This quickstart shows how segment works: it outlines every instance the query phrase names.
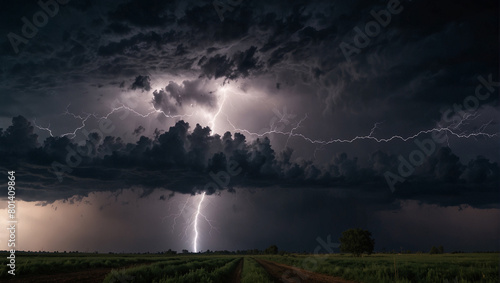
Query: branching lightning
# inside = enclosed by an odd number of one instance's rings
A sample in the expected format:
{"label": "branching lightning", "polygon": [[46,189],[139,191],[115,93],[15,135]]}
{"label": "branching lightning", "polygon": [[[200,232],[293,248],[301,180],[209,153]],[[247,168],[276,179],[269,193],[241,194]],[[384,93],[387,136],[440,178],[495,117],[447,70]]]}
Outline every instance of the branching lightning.
{"label": "branching lightning", "polygon": [[[174,232],[176,224],[177,224],[177,219],[185,214],[189,200],[189,198],[188,197],[184,203],[183,204],[181,208],[180,206],[179,212],[172,215],[166,216],[163,220],[168,217],[172,217],[173,219],[172,228],[171,226],[172,233]],[[184,236],[187,236],[187,227],[184,232]]]}
{"label": "branching lightning", "polygon": [[312,144],[324,146],[335,143],[352,143],[361,140],[371,140],[380,143],[385,143],[397,140],[404,141],[408,141],[414,139],[423,134],[438,133],[444,132],[448,135],[454,136],[458,138],[464,139],[480,137],[492,138],[500,135],[500,133],[488,133],[484,132],[485,128],[494,121],[490,121],[482,125],[477,130],[468,133],[460,130],[460,126],[471,120],[475,119],[479,115],[475,114],[466,115],[458,122],[445,127],[436,127],[429,129],[420,131],[414,134],[407,136],[396,135],[386,138],[379,138],[374,136],[375,131],[382,122],[375,123],[368,135],[356,136],[349,139],[344,139],[338,138],[327,140],[315,139],[308,137],[295,131],[300,128],[302,123],[307,119],[307,113],[291,130],[287,131],[272,129],[262,133],[251,132],[249,130],[238,128],[231,122],[226,115],[227,121],[234,131],[245,133],[252,136],[262,137],[267,135],[274,134],[282,135],[288,137],[287,141],[293,137],[298,137]]}
{"label": "branching lightning", "polygon": [[192,202],[196,202],[198,199],[191,197],[187,197],[185,201],[184,201],[178,205],[178,212],[164,217],[163,220],[167,218],[171,218],[173,222],[171,228],[172,234],[181,220],[178,220],[182,217],[185,223],[181,233],[182,236],[181,239],[189,238],[190,231],[194,233],[193,237],[190,241],[194,252],[198,252],[198,239],[201,234],[199,227],[200,221],[202,219],[210,226],[209,235],[212,235],[212,230],[218,231],[213,224],[213,223],[202,211],[207,207],[203,204],[206,200],[206,194],[204,191],[196,205],[189,203]]}
{"label": "branching lightning", "polygon": [[205,192],[203,192],[202,195],[201,199],[198,205],[197,211],[195,217],[194,225],[194,229],[195,235],[193,241],[193,249],[194,253],[197,253],[198,251],[198,247],[197,249],[198,243],[197,244],[198,238],[198,218],[200,214],[201,206],[204,200],[205,196]]}
{"label": "branching lightning", "polygon": [[[151,111],[145,114],[142,114],[131,108],[123,104],[117,107],[112,108],[109,113],[103,116],[100,116],[94,113],[84,113],[84,116],[75,114],[69,111],[70,103],[67,107],[65,112],[61,114],[61,116],[66,115],[72,116],[75,120],[80,120],[81,122],[80,126],[76,127],[73,131],[61,134],[60,137],[68,137],[73,140],[76,136],[78,131],[82,130],[86,126],[86,122],[92,117],[98,121],[104,120],[109,118],[112,114],[125,110],[130,112],[139,117],[146,118],[152,115],[156,114],[160,114],[167,118],[180,118],[180,119],[193,116],[196,113],[187,114],[171,115],[164,112],[163,110],[157,109],[153,107]],[[44,131],[48,132],[51,137],[54,137],[50,125],[46,127],[42,127],[36,123],[36,117],[33,121],[33,125],[37,128]]]}
{"label": "branching lightning", "polygon": [[[220,103],[214,114],[210,116],[208,124],[214,135],[216,128],[216,121],[220,115],[225,115],[228,124],[234,131],[257,137],[262,137],[273,134],[280,135],[286,137],[286,147],[292,138],[297,138],[316,146],[314,153],[318,150],[322,150],[328,145],[336,143],[353,143],[357,141],[367,140],[379,143],[386,143],[394,141],[401,141],[405,142],[416,138],[421,135],[435,133],[444,133],[449,143],[449,136],[455,137],[461,139],[465,139],[481,137],[489,138],[498,137],[500,133],[487,133],[486,129],[493,121],[483,124],[472,131],[464,131],[463,128],[480,116],[476,112],[472,113],[466,113],[457,121],[447,126],[437,126],[433,128],[422,130],[406,136],[400,135],[395,135],[388,137],[376,137],[376,131],[382,123],[378,122],[374,124],[369,133],[349,138],[316,139],[299,132],[304,123],[308,118],[307,114],[296,123],[289,126],[287,131],[278,127],[278,124],[284,124],[288,125],[290,122],[290,116],[277,113],[279,119],[271,124],[269,129],[262,132],[253,132],[246,129],[238,128],[223,111],[227,101],[227,88],[221,87]],[[190,238],[189,235],[193,230],[192,247],[195,253],[199,252],[199,248],[198,239],[201,234],[199,225],[201,216],[211,227],[209,235],[214,228],[211,221],[202,212],[206,194],[204,191],[196,206],[189,205],[189,200],[195,201],[190,197],[178,207],[179,212],[166,217],[173,217],[172,232],[174,232],[181,216],[185,219],[185,226],[182,238]],[[112,115],[122,111],[133,114],[138,117],[147,118],[156,114],[160,114],[167,118],[179,119],[196,115],[197,112],[189,114],[177,115],[172,115],[168,114],[163,111],[152,106],[150,111],[145,114],[123,104],[113,108],[105,115],[101,116],[94,113],[84,113],[80,115],[75,114],[69,111],[70,104],[62,115],[66,115],[71,117],[79,122],[77,127],[72,131],[59,135],[61,137],[67,137],[73,140],[77,135],[77,133],[86,127],[88,121],[92,118],[98,121],[105,119],[109,119]],[[50,124],[45,127],[37,124],[36,118],[33,121],[34,126],[40,130],[45,131],[52,137],[54,137],[53,131]]]}
{"label": "branching lightning", "polygon": [[222,102],[221,102],[217,111],[212,118],[209,124],[210,127],[213,135],[215,132],[215,121],[221,112],[226,100],[226,90],[224,87],[222,90]]}
{"label": "branching lightning", "polygon": [[44,127],[37,125],[36,121],[36,117],[33,121],[34,126],[39,129],[42,130],[47,131],[51,137],[53,137],[52,130],[50,128],[50,122],[49,125],[46,127]]}
{"label": "branching lightning", "polygon": [[[480,116],[475,112],[473,113],[466,113],[457,121],[448,126],[440,126],[424,130],[405,136],[399,135],[395,135],[388,137],[379,137],[375,136],[376,129],[380,126],[380,122],[375,123],[370,132],[365,135],[360,135],[350,138],[333,138],[328,140],[320,139],[316,139],[299,132],[303,122],[307,120],[308,116],[307,114],[289,130],[278,129],[275,124],[286,122],[288,123],[288,116],[284,115],[278,117],[277,123],[272,123],[270,129],[261,133],[239,128],[226,116],[227,123],[232,127],[233,131],[244,133],[251,136],[257,137],[261,137],[272,134],[282,135],[287,137],[286,146],[291,138],[299,138],[311,144],[323,147],[335,143],[351,143],[363,140],[370,140],[379,143],[386,143],[397,140],[405,142],[414,139],[423,134],[438,133],[444,133],[448,136],[453,136],[457,138],[464,139],[482,137],[491,138],[499,136],[500,133],[488,133],[484,131],[492,122],[485,123],[473,131],[468,132],[461,130],[461,127]],[[146,118],[156,114],[160,114],[167,118],[180,118],[191,117],[195,113],[176,115],[170,115],[159,109],[152,107],[151,111],[144,114],[139,112],[132,108],[123,104],[117,107],[113,107],[110,112],[103,116],[99,116],[95,114],[85,113],[81,115],[77,115],[69,111],[70,104],[62,115],[68,115],[80,121],[80,125],[72,131],[60,135],[62,138],[66,136],[72,139],[76,137],[78,131],[82,130],[86,125],[87,121],[92,117],[99,121],[103,119],[109,119],[110,116],[120,111],[127,111],[139,117]],[[227,98],[227,87],[223,86],[221,89],[220,104],[216,111],[211,117],[208,123],[211,129],[213,135],[216,131],[216,120],[222,114]],[[48,132],[51,137],[55,136],[50,126],[44,127],[37,124],[35,119],[33,122],[34,126],[41,130]]]}

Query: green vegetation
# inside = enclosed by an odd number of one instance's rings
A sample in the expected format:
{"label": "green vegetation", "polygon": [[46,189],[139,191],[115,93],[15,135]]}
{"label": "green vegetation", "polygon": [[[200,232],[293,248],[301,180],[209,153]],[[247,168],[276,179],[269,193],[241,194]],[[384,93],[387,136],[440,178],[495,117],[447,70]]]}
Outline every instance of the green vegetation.
{"label": "green vegetation", "polygon": [[148,265],[139,266],[112,272],[105,278],[104,282],[118,282],[123,278],[130,278],[132,282],[219,282],[235,269],[240,259],[228,256],[188,256],[178,257],[174,265],[172,260],[159,262]]}
{"label": "green vegetation", "polygon": [[320,273],[365,283],[434,282],[456,282],[466,283],[471,282],[491,282],[497,283],[499,279],[499,253],[481,253],[479,254],[438,254],[434,255],[424,254],[404,254],[400,255],[378,254],[362,257],[355,257],[351,255],[301,255],[279,256],[261,256],[261,258],[293,266]]}
{"label": "green vegetation", "polygon": [[[255,282],[273,282],[269,275],[255,260],[260,258],[301,268],[316,272],[364,283],[423,282],[486,282],[499,282],[498,269],[500,258],[498,253],[478,253],[436,254],[422,253],[420,254],[375,254],[359,257],[350,254],[310,255],[305,254],[263,255],[244,256],[243,268],[241,276],[242,283]],[[21,279],[25,276],[34,275],[55,274],[100,268],[108,268],[112,271],[105,277],[104,282],[225,282],[230,281],[243,257],[242,255],[189,254],[134,254],[130,255],[120,254],[37,254],[16,252],[16,276]],[[9,277],[6,265],[0,265],[0,282]],[[436,247],[438,252],[442,251],[442,247]]]}
{"label": "green vegetation", "polygon": [[[175,259],[175,257],[144,255],[120,255],[98,254],[65,254],[61,253],[57,254],[52,253],[42,254],[38,254],[18,252],[16,255],[16,276],[21,275],[32,275],[49,274],[76,271],[84,269],[99,268],[116,268],[138,264],[152,263],[160,260]],[[3,263],[0,267],[0,278],[5,278],[12,275],[7,274],[9,267]],[[1,257],[5,259],[6,255],[2,254]]]}
{"label": "green vegetation", "polygon": [[228,282],[232,273],[234,272],[241,259],[242,258],[236,258],[222,266],[211,270],[205,266],[200,268],[191,270],[187,273],[177,275],[161,279],[158,283],[187,283],[196,282],[205,283],[216,282],[214,283],[223,282]]}
{"label": "green vegetation", "polygon": [[273,282],[271,278],[268,274],[255,260],[255,259],[249,257],[245,257],[244,262],[241,278],[241,282],[244,283],[253,283],[257,282],[262,283],[271,283]]}

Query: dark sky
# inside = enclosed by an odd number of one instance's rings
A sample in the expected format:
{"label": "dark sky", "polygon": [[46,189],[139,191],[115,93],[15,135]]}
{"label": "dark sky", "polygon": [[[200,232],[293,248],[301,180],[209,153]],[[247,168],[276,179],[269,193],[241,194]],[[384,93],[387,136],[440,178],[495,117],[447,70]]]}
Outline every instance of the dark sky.
{"label": "dark sky", "polygon": [[[500,218],[499,33],[499,1],[219,1],[170,1],[148,0],[106,1],[8,1],[4,1],[1,22],[0,57],[0,165],[1,171],[16,170],[21,249],[41,250],[128,251],[193,250],[194,218],[203,193],[207,194],[200,206],[198,248],[204,250],[264,248],[272,244],[287,250],[312,252],[320,239],[336,241],[344,229],[358,227],[370,230],[376,241],[375,250],[407,249],[427,251],[433,245],[444,245],[446,250],[500,250]],[[7,203],[2,200],[0,210],[6,211]]]}

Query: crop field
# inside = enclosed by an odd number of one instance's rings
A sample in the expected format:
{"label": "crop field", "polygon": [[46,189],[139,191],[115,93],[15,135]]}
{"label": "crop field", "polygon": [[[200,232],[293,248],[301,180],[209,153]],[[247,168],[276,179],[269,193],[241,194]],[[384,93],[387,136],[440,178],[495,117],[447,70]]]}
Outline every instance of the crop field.
{"label": "crop field", "polygon": [[338,277],[359,282],[402,282],[463,282],[499,282],[500,255],[496,253],[481,253],[479,254],[441,254],[437,255],[421,254],[375,254],[363,257],[352,257],[348,255],[304,255],[272,256],[262,257],[268,260],[302,268],[311,271]]}
{"label": "crop field", "polygon": [[19,253],[16,262],[16,276],[7,275],[7,267],[3,264],[0,270],[0,281],[5,282],[162,282],[241,282],[245,283],[256,282],[268,283],[275,282],[426,282],[499,282],[499,266],[500,255],[496,253],[472,254],[442,254],[438,255],[420,254],[377,254],[361,257],[337,254],[327,255],[302,255],[296,254],[274,255],[227,255],[193,254],[165,255],[79,254],[27,254]]}

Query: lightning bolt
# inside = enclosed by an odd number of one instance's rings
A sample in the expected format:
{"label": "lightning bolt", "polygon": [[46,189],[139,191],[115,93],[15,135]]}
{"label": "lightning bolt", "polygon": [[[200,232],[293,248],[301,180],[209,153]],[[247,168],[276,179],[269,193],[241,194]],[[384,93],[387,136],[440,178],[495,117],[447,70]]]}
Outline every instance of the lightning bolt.
{"label": "lightning bolt", "polygon": [[194,225],[194,229],[195,235],[193,241],[193,249],[194,253],[197,253],[198,251],[197,247],[198,235],[199,235],[198,230],[198,218],[200,214],[201,206],[204,200],[205,196],[205,192],[203,192],[202,195],[201,199],[198,205],[197,211],[195,217]]}
{"label": "lightning bolt", "polygon": [[[65,133],[59,136],[62,136],[60,137],[70,136],[70,140],[77,136],[76,135],[77,131],[83,129],[86,125],[87,120],[92,116],[96,116],[92,114],[88,114],[84,117],[75,114],[70,112],[68,110],[71,104],[70,103],[67,107],[65,112],[61,114],[61,116],[65,115],[69,115],[73,117],[75,119],[81,120],[81,125],[78,127],[72,132]],[[48,127],[44,127],[37,125],[36,120],[36,118],[34,118],[33,123],[33,125],[37,128],[41,130],[47,131],[51,137],[55,137],[54,136],[51,129],[50,128],[50,122]]]}
{"label": "lightning bolt", "polygon": [[[286,146],[292,138],[297,138],[317,146],[315,151],[324,149],[325,146],[336,143],[352,143],[363,140],[368,140],[379,143],[386,143],[399,140],[405,142],[416,138],[421,135],[433,133],[445,133],[447,137],[452,136],[461,139],[465,139],[482,137],[489,138],[498,137],[500,133],[489,133],[485,132],[487,128],[493,121],[485,123],[478,127],[473,131],[467,131],[461,130],[480,116],[476,112],[464,114],[458,121],[446,126],[439,125],[429,129],[422,130],[406,136],[400,135],[395,135],[385,138],[377,137],[375,133],[382,123],[378,122],[374,124],[369,133],[348,138],[314,139],[299,132],[303,124],[308,118],[307,112],[296,124],[289,127],[289,130],[278,129],[276,124],[283,123],[288,124],[288,116],[279,116],[278,122],[273,122],[269,129],[262,133],[258,133],[245,129],[240,129],[225,115],[228,123],[233,129],[234,132],[239,132],[256,137],[263,137],[272,134],[281,135],[287,137]],[[98,115],[94,113],[87,113],[83,112],[80,116],[69,111],[70,103],[63,114],[81,122],[73,131],[62,134],[61,137],[68,137],[72,139],[76,137],[77,133],[85,127],[89,119],[93,118],[98,121],[111,118],[110,116],[120,111],[127,111],[139,117],[147,118],[153,115],[160,114],[167,118],[178,118],[191,117],[197,113],[177,115],[172,115],[152,106],[147,113],[141,113],[132,108],[122,104],[117,107],[111,107],[111,109],[106,115]],[[190,199],[188,197],[180,209],[179,213],[173,215],[172,233],[174,231],[180,217],[188,214],[183,238],[188,236],[190,231],[194,231],[194,235],[192,239],[192,246],[195,253],[199,252],[198,245],[198,239],[200,235],[198,224],[201,216],[211,227],[209,234],[214,228],[211,222],[202,212],[206,194],[207,193],[203,192],[195,210],[188,204]],[[216,121],[221,114],[227,99],[227,89],[222,86],[221,93],[221,101],[218,108],[209,121],[209,125],[214,135],[216,126]],[[52,137],[54,137],[50,124],[46,127],[37,124],[36,117],[33,121],[34,126],[40,130],[45,131]],[[190,229],[192,224],[193,230]]]}
{"label": "lightning bolt", "polygon": [[[147,118],[152,115],[157,114],[161,114],[167,118],[177,118],[181,119],[187,117],[192,117],[195,113],[186,114],[172,115],[166,113],[162,110],[152,107],[151,111],[145,114],[142,114],[131,108],[123,104],[117,107],[112,108],[106,115],[100,116],[94,113],[82,113],[85,115],[77,115],[69,111],[70,103],[66,109],[65,113],[60,114],[61,116],[66,115],[72,116],[75,119],[81,121],[81,125],[77,127],[71,132],[64,133],[59,136],[64,137],[68,136],[70,139],[74,139],[79,131],[85,128],[87,121],[92,117],[98,121],[108,119],[113,114],[119,111],[126,110],[135,115],[143,118]],[[33,125],[40,130],[48,132],[51,137],[54,137],[49,123],[48,127],[39,126],[36,122],[36,117],[33,121]]]}
{"label": "lightning bolt", "polygon": [[381,123],[379,122],[375,123],[369,134],[367,135],[356,136],[349,139],[336,138],[328,140],[315,139],[308,137],[303,134],[295,132],[307,118],[307,113],[292,129],[287,131],[272,129],[262,133],[251,132],[249,130],[238,128],[232,123],[226,115],[228,124],[233,128],[233,131],[245,133],[251,136],[261,137],[272,134],[288,136],[287,143],[290,138],[295,137],[300,138],[312,144],[324,146],[335,143],[352,143],[361,140],[371,140],[380,143],[385,143],[397,140],[403,141],[405,142],[416,138],[421,135],[439,132],[444,132],[449,135],[462,139],[481,137],[491,138],[499,136],[500,133],[495,133],[491,134],[483,131],[494,121],[490,121],[480,126],[477,131],[470,132],[460,131],[459,127],[469,120],[473,120],[479,116],[475,113],[470,115],[464,115],[461,120],[454,124],[444,127],[440,126],[425,130],[418,131],[417,133],[407,136],[396,135],[386,138],[379,138],[374,136],[375,131]]}
{"label": "lightning bolt", "polygon": [[[189,198],[186,198],[186,200],[180,208],[179,212],[178,213],[166,216],[163,218],[163,222],[166,218],[173,218],[173,222],[171,227],[172,233],[173,233],[177,224],[178,219],[182,216],[185,215],[185,211],[187,210],[188,206]],[[187,235],[187,227],[185,228],[183,239],[185,235],[186,237]],[[170,208],[169,209],[170,211]]]}
{"label": "lightning bolt", "polygon": [[222,90],[222,101],[217,112],[216,112],[212,118],[212,119],[209,124],[213,135],[215,132],[215,121],[220,114],[225,103],[226,99],[226,90],[224,87]]}
{"label": "lightning bolt", "polygon": [[163,110],[157,109],[153,107],[150,112],[146,113],[147,114],[142,114],[131,108],[122,104],[121,106],[114,108],[106,115],[99,118],[99,120],[106,119],[108,119],[110,115],[114,113],[123,109],[127,110],[139,117],[146,118],[154,114],[161,114],[165,116],[163,117],[170,118],[179,118],[190,117],[194,115],[194,113],[189,114],[171,115],[164,112]]}
{"label": "lightning bolt", "polygon": [[53,137],[52,130],[50,128],[50,122],[49,125],[46,127],[44,127],[37,125],[36,121],[36,117],[33,121],[33,125],[39,129],[42,130],[47,131],[51,137]]}
{"label": "lightning bolt", "polygon": [[[213,230],[218,231],[211,220],[201,211],[204,209],[203,203],[207,201],[205,192],[203,192],[199,200],[196,205],[190,205],[191,199],[194,203],[196,200],[191,197],[186,198],[186,200],[178,204],[179,211],[177,213],[173,214],[163,217],[163,222],[167,218],[172,218],[173,222],[171,227],[172,233],[173,233],[180,221],[179,218],[184,217],[185,219],[185,225],[183,229],[183,234],[181,231],[182,239],[187,238],[190,232],[193,231],[194,233],[192,240],[192,245],[194,252],[198,252],[198,244],[197,244],[200,233],[199,224],[201,219],[204,219],[210,227],[208,234],[211,235]],[[169,206],[169,210],[172,208]]]}

